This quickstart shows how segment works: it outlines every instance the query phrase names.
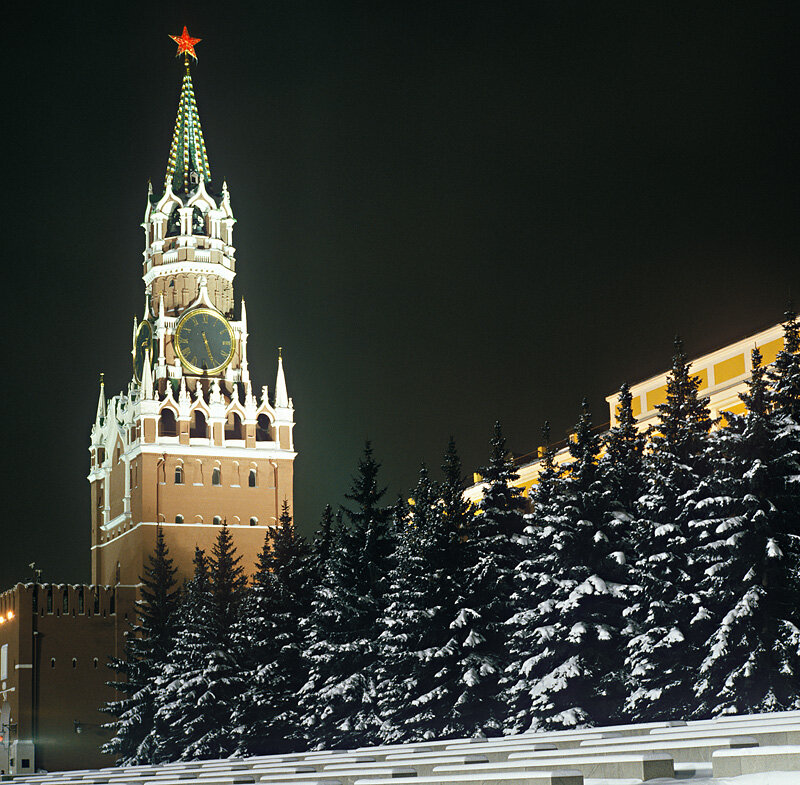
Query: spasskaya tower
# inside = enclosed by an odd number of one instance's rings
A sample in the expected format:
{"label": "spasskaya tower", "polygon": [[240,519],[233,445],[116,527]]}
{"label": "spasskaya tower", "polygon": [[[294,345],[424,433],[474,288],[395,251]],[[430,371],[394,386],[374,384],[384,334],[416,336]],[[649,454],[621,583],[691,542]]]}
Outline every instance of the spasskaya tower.
{"label": "spasskaya tower", "polygon": [[164,184],[160,189],[149,189],[142,225],[145,237],[143,257],[144,302],[141,317],[132,319],[132,378],[125,390],[107,400],[102,380],[96,416],[91,432],[90,455],[92,583],[136,585],[154,545],[156,526],[161,523],[180,579],[190,576],[195,545],[209,550],[223,521],[230,528],[247,572],[251,572],[269,526],[275,525],[284,500],[293,505],[294,407],[288,395],[280,349],[274,390],[253,387],[247,353],[248,325],[244,298],[240,301],[237,319],[233,284],[236,270],[233,230],[235,222],[227,183],[214,184],[194,94],[190,67],[198,41],[184,29],[182,36],[173,36],[183,61],[183,80]]}

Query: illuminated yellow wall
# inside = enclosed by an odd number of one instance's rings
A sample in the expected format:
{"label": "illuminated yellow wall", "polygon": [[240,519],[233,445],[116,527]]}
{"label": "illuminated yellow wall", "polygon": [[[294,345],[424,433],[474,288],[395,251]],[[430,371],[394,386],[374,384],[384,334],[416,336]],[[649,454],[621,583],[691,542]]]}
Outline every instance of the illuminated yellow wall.
{"label": "illuminated yellow wall", "polygon": [[[763,364],[772,363],[783,346],[783,328],[778,324],[769,329],[748,337],[691,361],[690,366],[691,374],[701,380],[698,389],[708,400],[712,417],[720,417],[724,411],[736,411],[740,402],[739,393],[746,391],[746,383],[751,373],[751,351],[757,346],[763,355]],[[656,406],[666,401],[666,386],[668,371],[632,386],[633,408],[634,415],[643,428],[653,424],[658,416]],[[618,403],[618,393],[605,398],[609,405],[611,426],[615,426]]]}
{"label": "illuminated yellow wall", "polygon": [[[712,417],[720,419],[724,425],[724,412],[741,413],[746,410],[738,394],[746,391],[746,383],[752,373],[751,354],[753,348],[759,347],[765,365],[773,362],[784,344],[782,326],[778,324],[766,330],[755,334],[691,361],[690,372],[700,380],[698,389],[708,402]],[[666,388],[668,371],[631,386],[633,414],[640,428],[645,429],[657,421],[658,413],[655,407],[666,402]],[[537,481],[541,466],[540,457],[517,467],[519,478],[515,485],[524,488],[526,495]],[[476,473],[475,484],[465,491],[465,498],[477,503],[483,493],[480,478]],[[616,426],[619,403],[618,392],[606,398],[609,408],[611,426]],[[570,459],[568,448],[563,446],[555,456],[556,464],[562,464]]]}

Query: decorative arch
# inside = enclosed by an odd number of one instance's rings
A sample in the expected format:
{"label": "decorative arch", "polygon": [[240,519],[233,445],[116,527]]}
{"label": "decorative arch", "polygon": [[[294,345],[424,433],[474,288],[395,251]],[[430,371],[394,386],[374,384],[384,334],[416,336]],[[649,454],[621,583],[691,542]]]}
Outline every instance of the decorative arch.
{"label": "decorative arch", "polygon": [[204,485],[203,468],[203,463],[201,459],[196,459],[194,463],[194,481],[193,481],[195,485]]}
{"label": "decorative arch", "polygon": [[195,398],[190,408],[190,437],[197,438],[209,438],[210,434],[209,420],[210,418],[210,410],[204,399],[199,381],[195,393]]}
{"label": "decorative arch", "polygon": [[209,195],[205,187],[205,181],[201,179],[195,192],[186,202],[186,206],[198,207],[204,215],[211,209],[217,209],[217,205]]}
{"label": "decorative arch", "polygon": [[175,465],[174,470],[174,484],[179,485],[185,484],[186,477],[185,476],[184,463],[182,459],[178,458]]}
{"label": "decorative arch", "polygon": [[195,396],[190,407],[190,410],[200,409],[208,419],[210,416],[210,408],[205,400],[201,384],[200,384],[199,380],[194,394]]}
{"label": "decorative arch", "polygon": [[168,380],[166,391],[166,396],[159,406],[159,412],[162,412],[166,408],[171,408],[177,417],[178,411],[177,404],[173,396],[172,381],[174,380]]}
{"label": "decorative arch", "polygon": [[178,197],[173,193],[171,187],[166,189],[164,194],[156,205],[156,211],[162,214],[162,217],[167,217],[174,208],[181,207],[182,203]]}

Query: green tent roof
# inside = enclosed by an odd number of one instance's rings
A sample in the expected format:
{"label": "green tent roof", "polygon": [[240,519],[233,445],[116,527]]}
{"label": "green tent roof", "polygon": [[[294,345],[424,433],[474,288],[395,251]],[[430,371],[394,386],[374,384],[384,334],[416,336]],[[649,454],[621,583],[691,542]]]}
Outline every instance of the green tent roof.
{"label": "green tent roof", "polygon": [[[165,182],[172,178],[172,189],[174,193],[188,193],[194,189],[201,179],[209,184],[211,178],[210,169],[198,112],[187,57],[186,68],[181,89],[179,104],[167,167]],[[194,172],[196,177],[191,177]]]}

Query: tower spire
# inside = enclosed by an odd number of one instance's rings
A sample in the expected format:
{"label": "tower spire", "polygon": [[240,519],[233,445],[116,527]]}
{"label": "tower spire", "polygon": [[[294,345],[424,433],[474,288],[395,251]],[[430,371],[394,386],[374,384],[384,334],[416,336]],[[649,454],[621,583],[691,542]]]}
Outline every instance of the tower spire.
{"label": "tower spire", "polygon": [[184,55],[185,69],[165,179],[165,188],[171,180],[173,193],[189,193],[202,181],[208,183],[211,177],[209,164],[194,94],[190,70],[190,56],[196,60],[194,45],[202,39],[191,39],[185,26],[182,36],[170,36],[178,45],[178,56]]}
{"label": "tower spire", "polygon": [[289,401],[287,387],[284,372],[282,356],[282,348],[279,347],[278,354],[278,366],[275,391],[275,408],[284,408],[289,407]]}
{"label": "tower spire", "polygon": [[146,400],[150,400],[154,398],[154,389],[151,365],[152,364],[151,351],[148,349],[145,354],[141,386],[143,396]]}
{"label": "tower spire", "polygon": [[99,395],[96,414],[96,423],[101,424],[106,416],[106,401],[104,385],[104,373],[101,373],[99,383]]}

